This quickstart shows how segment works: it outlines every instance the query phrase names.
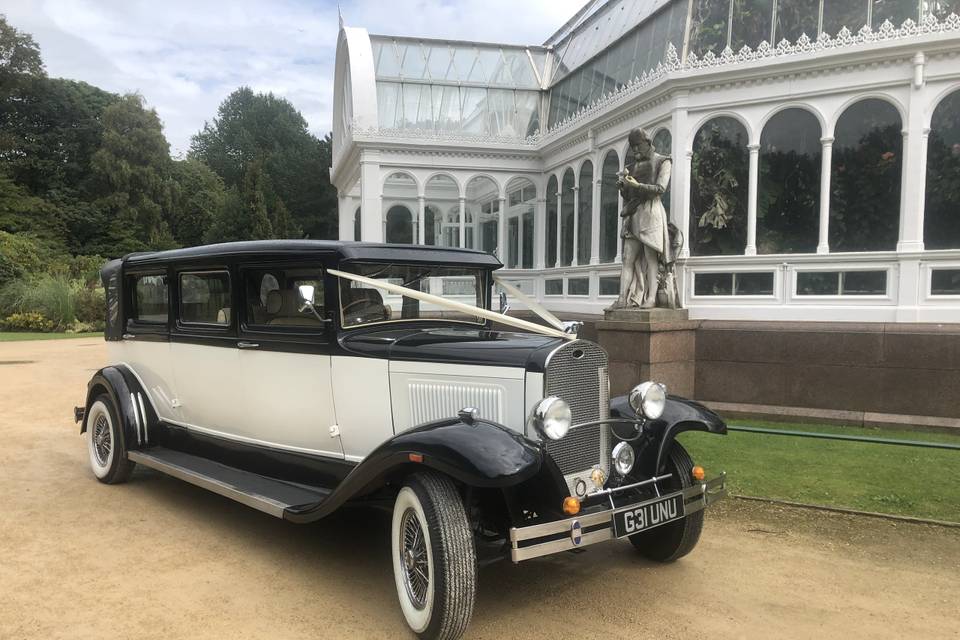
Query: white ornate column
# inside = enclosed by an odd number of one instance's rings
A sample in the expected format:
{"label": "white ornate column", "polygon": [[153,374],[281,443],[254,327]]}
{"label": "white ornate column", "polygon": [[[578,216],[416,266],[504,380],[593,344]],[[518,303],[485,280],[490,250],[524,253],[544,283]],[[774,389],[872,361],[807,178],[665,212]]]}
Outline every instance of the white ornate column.
{"label": "white ornate column", "polygon": [[361,182],[361,240],[368,242],[384,242],[384,217],[382,207],[382,181],[380,173],[379,151],[363,150],[361,154],[360,162]]}
{"label": "white ornate column", "polygon": [[679,252],[678,258],[683,260],[691,256],[690,248],[692,240],[691,233],[691,191],[693,187],[692,182],[692,157],[693,153],[690,148],[683,151],[681,162],[683,181],[677,184],[673,192],[671,203],[672,207],[676,206],[679,217],[679,222],[677,226],[681,228],[685,239],[684,245]]}
{"label": "white ornate column", "polygon": [[425,244],[425,197],[422,195],[418,195],[418,238],[417,242],[421,246]]}
{"label": "white ornate column", "polygon": [[535,269],[541,270],[545,268],[546,256],[546,235],[547,231],[546,210],[547,199],[544,197],[537,197],[535,207],[534,242],[534,258],[533,265]]}
{"label": "white ornate column", "polygon": [[925,55],[921,51],[913,57],[914,75],[907,107],[907,116],[903,131],[901,197],[899,235],[897,247],[897,252],[918,252],[924,250],[924,217],[927,145],[929,129],[925,127],[925,113],[930,105],[931,98],[926,90],[924,74]]}
{"label": "white ornate column", "polygon": [[462,194],[459,198],[459,244],[460,248],[466,248],[466,223],[465,216],[466,212],[465,203],[465,198]]}
{"label": "white ornate column", "polygon": [[819,216],[819,238],[817,248],[817,254],[829,254],[829,223],[832,164],[832,145],[835,138],[825,136],[820,139],[821,147],[820,201]]}
{"label": "white ornate column", "polygon": [[[684,90],[676,92],[671,113],[671,155],[673,159],[671,175],[671,184],[670,219],[680,230],[684,238],[684,243],[678,254],[678,258],[685,258],[689,256],[689,205],[691,160],[688,152],[694,132],[688,131],[688,98],[689,92]],[[683,287],[683,277],[678,274],[678,283]]]}
{"label": "white ornate column", "polygon": [[562,219],[561,203],[562,201],[562,186],[559,186],[556,198],[556,241],[555,262],[554,267],[559,267],[561,264],[561,259]]}
{"label": "white ornate column", "polygon": [[[501,261],[506,265],[508,260],[508,248],[506,245],[506,196],[502,194],[499,198],[498,225],[497,240],[497,249],[496,253]],[[519,257],[519,249],[518,254]]]}
{"label": "white ornate column", "polygon": [[747,225],[747,237],[744,255],[751,256],[757,254],[756,245],[757,211],[758,185],[758,178],[759,144],[754,143],[748,145],[749,157],[748,200]]}
{"label": "white ornate column", "polygon": [[591,236],[590,265],[596,265],[600,264],[601,207],[600,199],[601,195],[602,175],[602,165],[599,161],[599,153],[594,158],[594,174],[595,178],[592,183]]}
{"label": "white ornate column", "polygon": [[897,303],[896,318],[898,322],[918,322],[920,315],[921,303],[929,293],[922,261],[916,254],[924,250],[924,219],[927,149],[929,130],[926,126],[926,115],[931,110],[933,97],[925,84],[925,55],[919,51],[913,58],[913,74],[907,107],[906,121],[903,128],[900,218],[897,252],[903,254],[898,259],[896,299]]}
{"label": "white ornate column", "polygon": [[579,263],[578,247],[579,249],[579,229],[580,207],[579,199],[580,189],[579,183],[572,188],[574,193],[573,204],[574,208],[573,225],[573,243],[571,261],[571,266],[577,266]]}
{"label": "white ornate column", "polygon": [[622,219],[618,216],[623,209],[623,201],[622,194],[620,194],[618,189],[617,206],[617,210],[616,212],[617,216],[615,232],[616,234],[616,253],[614,263],[622,263],[622,254],[623,242],[620,236]]}
{"label": "white ornate column", "polygon": [[355,209],[352,205],[352,197],[341,195],[338,198],[338,236],[339,240],[354,240],[354,213]]}

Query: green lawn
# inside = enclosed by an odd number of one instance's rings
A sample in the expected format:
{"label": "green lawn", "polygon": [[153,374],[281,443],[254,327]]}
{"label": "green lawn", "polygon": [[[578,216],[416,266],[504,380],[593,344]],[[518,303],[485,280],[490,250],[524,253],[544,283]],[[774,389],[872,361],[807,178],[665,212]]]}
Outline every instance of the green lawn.
{"label": "green lawn", "polygon": [[0,332],[0,342],[35,340],[49,340],[78,338],[97,337],[103,337],[103,332],[65,333],[51,333],[29,332]]}
{"label": "green lawn", "polygon": [[[698,431],[681,434],[679,439],[696,461],[710,472],[725,470],[728,475],[728,488],[733,494],[781,499],[811,504],[850,508],[867,511],[960,522],[960,451],[734,432],[720,437]],[[833,433],[893,439],[932,441],[960,444],[960,435],[898,430],[799,424],[783,424],[735,419],[731,424],[799,431]]]}

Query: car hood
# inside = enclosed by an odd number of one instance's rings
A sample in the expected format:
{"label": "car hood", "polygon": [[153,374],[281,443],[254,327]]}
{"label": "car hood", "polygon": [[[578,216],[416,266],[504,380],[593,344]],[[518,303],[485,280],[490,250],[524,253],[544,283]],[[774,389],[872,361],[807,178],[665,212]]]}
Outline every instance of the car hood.
{"label": "car hood", "polygon": [[522,367],[529,371],[542,371],[548,354],[564,343],[563,339],[529,333],[490,330],[482,327],[459,327],[446,325],[441,326],[414,328],[391,328],[373,329],[342,336],[340,341],[342,348],[355,354],[401,361],[414,361],[511,367]]}

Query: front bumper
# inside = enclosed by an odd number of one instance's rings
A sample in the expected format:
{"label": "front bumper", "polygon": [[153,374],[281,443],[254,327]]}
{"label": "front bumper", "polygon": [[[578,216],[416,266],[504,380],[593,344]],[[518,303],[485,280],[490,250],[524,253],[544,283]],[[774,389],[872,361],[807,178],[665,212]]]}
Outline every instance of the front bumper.
{"label": "front bumper", "polygon": [[[613,523],[613,513],[627,507],[639,507],[660,500],[659,496],[635,504],[612,508],[545,523],[510,529],[511,560],[516,563],[538,557],[580,548],[614,538]],[[685,516],[703,509],[726,495],[725,473],[716,477],[693,485],[682,490]]]}

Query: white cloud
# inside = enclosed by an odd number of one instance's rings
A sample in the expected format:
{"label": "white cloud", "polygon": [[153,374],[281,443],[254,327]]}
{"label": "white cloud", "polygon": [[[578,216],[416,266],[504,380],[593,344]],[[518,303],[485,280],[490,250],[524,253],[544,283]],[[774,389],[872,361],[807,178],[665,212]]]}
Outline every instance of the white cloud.
{"label": "white cloud", "polygon": [[[338,25],[337,4],[328,1],[166,0],[157,3],[144,0],[34,0],[0,0],[0,10],[14,26],[33,35],[39,44],[50,75],[82,80],[114,92],[139,91],[161,116],[173,155],[187,151],[190,137],[215,115],[218,104],[239,85],[248,85],[259,91],[272,91],[289,99],[305,117],[318,136],[329,130],[332,116],[333,72]],[[340,4],[347,25],[365,27],[373,33],[527,44],[540,44],[576,12],[584,0],[465,0],[460,2],[415,0],[345,0]]]}

